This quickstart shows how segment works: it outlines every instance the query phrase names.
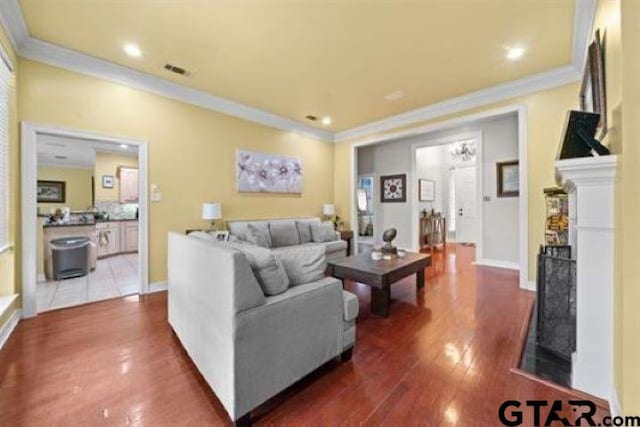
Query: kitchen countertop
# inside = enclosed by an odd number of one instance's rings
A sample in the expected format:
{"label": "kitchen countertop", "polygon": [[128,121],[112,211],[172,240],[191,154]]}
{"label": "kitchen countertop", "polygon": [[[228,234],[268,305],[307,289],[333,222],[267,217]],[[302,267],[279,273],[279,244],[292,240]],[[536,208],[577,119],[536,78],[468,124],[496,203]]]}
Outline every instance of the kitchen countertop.
{"label": "kitchen countertop", "polygon": [[114,219],[101,219],[89,222],[84,223],[78,222],[62,224],[44,224],[43,227],[45,228],[68,227],[73,227],[92,226],[98,223],[113,222],[120,222],[133,221],[137,222],[139,219],[131,218],[116,218]]}

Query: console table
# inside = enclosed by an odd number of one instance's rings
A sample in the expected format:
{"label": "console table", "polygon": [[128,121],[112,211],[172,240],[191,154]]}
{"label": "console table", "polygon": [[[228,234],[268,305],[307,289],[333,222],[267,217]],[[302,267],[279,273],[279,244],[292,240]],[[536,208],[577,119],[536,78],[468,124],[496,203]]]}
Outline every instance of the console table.
{"label": "console table", "polygon": [[442,216],[429,216],[420,218],[419,235],[420,249],[422,250],[427,249],[431,252],[435,246],[441,245],[443,249],[446,244],[446,218]]}

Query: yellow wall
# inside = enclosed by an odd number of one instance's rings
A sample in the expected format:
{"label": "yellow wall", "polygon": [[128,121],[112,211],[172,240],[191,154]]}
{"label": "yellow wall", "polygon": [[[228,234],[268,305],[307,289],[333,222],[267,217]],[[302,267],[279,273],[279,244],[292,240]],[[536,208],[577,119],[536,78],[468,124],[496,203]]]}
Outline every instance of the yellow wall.
{"label": "yellow wall", "polygon": [[45,180],[62,181],[66,182],[66,195],[64,203],[38,203],[38,207],[43,213],[47,213],[54,209],[62,207],[68,207],[73,211],[85,211],[91,204],[91,190],[93,173],[92,169],[69,168],[49,167],[38,167],[38,180]]}
{"label": "yellow wall", "polygon": [[[494,104],[481,108],[469,110],[439,118],[435,120],[415,124],[416,127],[443,122],[455,118],[510,105],[525,105],[527,110],[527,121],[529,213],[529,279],[535,280],[535,260],[539,244],[543,242],[545,210],[543,194],[543,188],[555,185],[554,170],[554,162],[567,110],[577,108],[578,100],[579,84],[576,83]],[[338,214],[347,219],[350,219],[350,186],[349,167],[351,146],[358,140],[337,144],[335,156],[335,201]]]}
{"label": "yellow wall", "polygon": [[[17,230],[20,225],[18,208],[19,188],[18,182],[19,178],[19,162],[17,92],[16,88],[18,72],[18,61],[2,27],[0,25],[0,42],[8,54],[14,65],[14,81],[11,93],[10,106],[10,113],[9,132],[10,142],[9,146],[10,154],[10,163],[9,161],[10,175],[9,226],[9,238],[11,242],[16,242]],[[19,276],[16,272],[15,266],[16,260],[16,254],[19,250],[19,246],[15,246],[13,251],[6,252],[0,256],[0,296],[12,294],[19,291],[18,286]],[[10,314],[10,313],[0,318],[0,329]],[[12,309],[19,307],[19,304],[15,303]]]}
{"label": "yellow wall", "polygon": [[[149,184],[156,184],[162,195],[162,202],[150,204],[150,281],[166,280],[166,253],[167,231],[172,230],[182,232],[188,228],[207,226],[201,218],[201,203],[208,201],[222,202],[225,219],[320,215],[322,204],[333,200],[333,144],[319,141],[288,132],[278,130],[143,92],[113,83],[31,61],[20,59],[21,77],[19,83],[19,119],[148,140],[149,144]],[[304,171],[304,191],[302,195],[253,195],[237,193],[235,185],[235,153],[238,148],[302,157]]]}
{"label": "yellow wall", "polygon": [[640,217],[640,192],[637,187],[640,182],[640,106],[640,29],[640,3],[636,0],[622,0],[621,17],[623,59],[621,63],[622,71],[622,110],[621,114],[622,130],[622,140],[620,178],[620,196],[615,208],[620,212],[616,226],[620,231],[621,238],[616,241],[619,257],[619,272],[616,290],[618,294],[616,309],[620,310],[621,320],[617,325],[621,330],[617,341],[616,356],[620,369],[617,373],[618,392],[624,413],[628,415],[640,415],[640,311],[637,306],[640,299],[640,266],[638,262],[638,253],[640,253],[640,228],[638,221]]}
{"label": "yellow wall", "polygon": [[[113,153],[97,152],[96,156],[95,175],[96,179],[95,184],[95,201],[119,201],[119,188],[118,167],[123,166],[138,167],[138,157],[124,156]],[[102,188],[102,179],[103,175],[109,175],[114,177],[114,188]]]}

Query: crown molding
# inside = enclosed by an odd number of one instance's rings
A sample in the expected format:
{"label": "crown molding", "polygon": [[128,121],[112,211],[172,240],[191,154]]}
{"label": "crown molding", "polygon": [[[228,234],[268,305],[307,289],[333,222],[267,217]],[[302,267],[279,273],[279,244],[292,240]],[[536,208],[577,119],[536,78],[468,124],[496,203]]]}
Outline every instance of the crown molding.
{"label": "crown molding", "polygon": [[593,22],[595,16],[596,0],[575,0],[571,64],[513,81],[497,85],[413,110],[335,133],[317,128],[252,107],[135,70],[34,38],[30,36],[18,0],[1,0],[0,5],[0,20],[16,52],[22,57],[124,85],[130,87],[246,120],[320,140],[338,142],[360,138],[469,109],[478,107],[579,81],[582,75],[588,43],[591,37]]}
{"label": "crown molding", "polygon": [[0,22],[6,30],[5,32],[15,51],[19,52],[23,42],[30,37],[26,23],[20,6],[18,0],[4,0],[0,2]]}
{"label": "crown molding", "polygon": [[541,73],[473,92],[451,99],[372,122],[344,131],[335,134],[335,141],[340,142],[365,137],[370,135],[429,120],[446,115],[495,103],[500,101],[525,95],[579,81],[581,77],[573,66],[564,66]]}
{"label": "crown molding", "polygon": [[117,83],[165,97],[261,124],[271,127],[304,135],[313,138],[329,141],[333,141],[333,134],[280,116],[195,89],[100,59],[30,37],[24,41],[20,50],[20,55],[25,58]]}

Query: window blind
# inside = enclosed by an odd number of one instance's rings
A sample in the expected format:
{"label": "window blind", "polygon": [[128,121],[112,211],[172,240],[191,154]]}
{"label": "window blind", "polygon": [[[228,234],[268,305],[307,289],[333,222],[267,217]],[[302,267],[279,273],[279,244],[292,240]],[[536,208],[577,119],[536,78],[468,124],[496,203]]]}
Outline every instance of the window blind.
{"label": "window blind", "polygon": [[9,178],[10,155],[9,138],[9,118],[10,96],[12,81],[12,75],[11,70],[5,60],[0,60],[0,250],[7,247],[9,243],[9,207],[10,187]]}

